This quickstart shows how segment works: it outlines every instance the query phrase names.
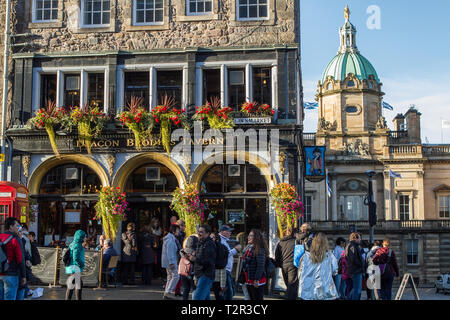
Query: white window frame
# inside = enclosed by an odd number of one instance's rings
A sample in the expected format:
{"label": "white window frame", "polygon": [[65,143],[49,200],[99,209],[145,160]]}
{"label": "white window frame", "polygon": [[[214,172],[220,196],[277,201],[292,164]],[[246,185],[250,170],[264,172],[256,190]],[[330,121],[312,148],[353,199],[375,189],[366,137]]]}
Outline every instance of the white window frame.
{"label": "white window frame", "polygon": [[149,72],[149,110],[151,111],[157,104],[157,71],[167,70],[168,71],[182,70],[182,96],[181,107],[187,110],[188,78],[188,63],[166,63],[162,64],[133,64],[117,65],[117,81],[116,85],[117,89],[116,98],[117,103],[116,109],[117,107],[116,113],[119,113],[125,109],[125,72],[134,71],[138,72],[141,71],[145,71]]}
{"label": "white window frame", "polygon": [[[398,217],[400,221],[409,221],[413,220],[412,207],[412,195],[409,193],[399,193],[398,196]],[[405,197],[406,195],[408,198],[408,208],[409,210],[408,215],[408,219],[406,220],[402,220],[401,217],[402,214],[401,209],[401,197]]]}
{"label": "white window frame", "polygon": [[[132,25],[135,26],[143,26],[160,25],[164,25],[165,11],[165,3],[164,1],[168,1],[167,0],[163,0],[163,2],[162,13],[163,13],[162,17],[162,21],[154,22],[137,22],[137,5],[136,1],[138,0],[133,0],[132,3]],[[152,0],[154,1],[156,0]]]}
{"label": "white window frame", "polygon": [[246,101],[253,101],[253,92],[252,73],[253,67],[272,67],[271,73],[272,91],[272,97],[271,106],[276,112],[278,108],[277,89],[278,84],[277,79],[278,68],[276,60],[256,60],[252,61],[236,61],[202,62],[196,62],[196,106],[200,106],[204,104],[203,97],[203,69],[221,69],[221,102],[223,106],[228,106],[228,68],[245,68],[245,83]]}
{"label": "white window frame", "polygon": [[441,209],[441,198],[449,198],[449,202],[447,203],[447,207],[446,207],[450,212],[450,194],[442,194],[438,195],[438,201],[437,205],[438,211],[438,218],[441,219],[449,219],[450,217],[441,217],[440,213]]}
{"label": "white window frame", "polygon": [[[311,222],[313,217],[312,215],[313,211],[313,203],[314,198],[313,194],[305,194],[305,200],[304,204],[305,212],[305,222]],[[306,200],[309,196],[310,200],[309,204],[310,210],[310,214],[309,212],[310,219],[308,220],[306,219],[307,215],[306,209],[307,207]]]}
{"label": "white window frame", "polygon": [[56,103],[58,107],[63,106],[64,100],[64,74],[80,74],[80,105],[83,106],[87,103],[88,79],[88,73],[99,73],[104,72],[104,112],[108,113],[109,99],[108,91],[109,87],[108,83],[109,75],[109,67],[105,66],[91,66],[87,67],[53,67],[33,68],[33,94],[32,101],[33,111],[37,111],[41,108],[40,104],[41,94],[41,74],[57,74],[57,84]]}
{"label": "white window frame", "polygon": [[[99,24],[86,24],[84,20],[85,18],[85,2],[89,0],[81,0],[81,13],[80,22],[81,20],[80,27],[83,28],[101,28],[108,27],[110,26],[111,16],[111,0],[102,0],[102,5],[103,3],[103,1],[109,1],[109,8],[110,18],[108,22],[109,23]],[[105,11],[101,11],[102,14],[101,15],[103,20],[103,12],[107,12]]]}
{"label": "white window frame", "polygon": [[[35,3],[39,0],[33,0],[32,3],[32,23],[48,23],[57,22],[58,20],[58,16],[56,19],[52,19],[46,20],[45,19],[39,20],[37,18],[37,3]],[[59,8],[60,2],[60,0],[58,0],[56,9],[52,7],[48,10],[56,10],[57,12],[57,17],[58,15]]]}
{"label": "white window frame", "polygon": [[207,2],[211,2],[211,11],[199,12],[191,12],[190,9],[190,3],[192,0],[185,0],[186,10],[186,15],[190,16],[194,16],[209,15],[214,13],[214,4],[216,0],[194,0],[194,1],[198,2],[199,1]]}
{"label": "white window frame", "polygon": [[[412,265],[416,266],[420,264],[419,257],[419,239],[406,239],[406,255],[405,260],[406,258],[406,264],[408,265]],[[409,263],[408,261],[408,257],[409,253],[417,254],[417,263]],[[408,251],[408,243],[409,241],[417,243],[417,251]]]}
{"label": "white window frame", "polygon": [[[267,10],[267,17],[257,17],[249,18],[251,17],[245,18],[240,18],[240,9],[239,0],[235,0],[236,10],[236,20],[239,21],[246,21],[265,20],[270,20],[270,0],[266,0]],[[259,14],[259,1],[261,0],[258,0],[258,16]],[[248,3],[247,5],[247,9],[249,7]],[[250,0],[246,0],[248,1]]]}

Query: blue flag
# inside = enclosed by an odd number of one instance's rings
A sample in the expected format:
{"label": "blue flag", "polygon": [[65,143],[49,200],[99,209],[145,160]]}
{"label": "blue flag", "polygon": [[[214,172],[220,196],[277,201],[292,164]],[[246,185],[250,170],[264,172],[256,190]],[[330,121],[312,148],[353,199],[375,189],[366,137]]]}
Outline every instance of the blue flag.
{"label": "blue flag", "polygon": [[389,176],[395,178],[402,178],[401,174],[398,173],[393,171],[390,169],[389,170]]}
{"label": "blue flag", "polygon": [[382,107],[384,108],[392,111],[394,109],[393,106],[392,106],[386,102],[383,101],[382,103]]}
{"label": "blue flag", "polygon": [[304,105],[304,109],[310,110],[314,110],[314,109],[318,108],[318,103],[316,102],[304,102],[303,107]]}

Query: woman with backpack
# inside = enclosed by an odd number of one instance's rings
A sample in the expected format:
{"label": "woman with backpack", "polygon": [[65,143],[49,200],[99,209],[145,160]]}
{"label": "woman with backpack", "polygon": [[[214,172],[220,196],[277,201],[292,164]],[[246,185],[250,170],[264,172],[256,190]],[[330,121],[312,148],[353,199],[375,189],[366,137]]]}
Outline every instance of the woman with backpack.
{"label": "woman with backpack", "polygon": [[66,274],[70,275],[67,280],[67,288],[66,293],[65,300],[71,300],[73,292],[75,288],[75,296],[76,300],[82,300],[82,291],[83,283],[81,278],[81,274],[85,266],[85,250],[83,244],[87,239],[87,234],[81,230],[77,230],[74,235],[73,242],[69,245],[68,249],[68,258],[65,269]]}
{"label": "woman with backpack", "polygon": [[390,242],[388,238],[385,238],[382,243],[382,247],[377,250],[373,258],[373,263],[380,267],[381,279],[381,286],[380,295],[382,300],[391,300],[392,292],[392,286],[394,277],[399,277],[400,274],[395,254],[393,250],[389,248]]}
{"label": "woman with backpack", "polygon": [[339,297],[334,283],[333,276],[337,274],[338,268],[336,258],[328,249],[328,240],[324,233],[320,232],[313,238],[309,252],[305,252],[301,259],[299,267],[299,298],[303,300],[335,300]]}
{"label": "woman with backpack", "polygon": [[244,276],[245,276],[245,283],[249,294],[250,300],[263,300],[264,294],[264,287],[267,281],[265,272],[266,258],[268,256],[269,252],[267,245],[260,230],[252,229],[248,236],[248,246],[244,252],[242,259]]}

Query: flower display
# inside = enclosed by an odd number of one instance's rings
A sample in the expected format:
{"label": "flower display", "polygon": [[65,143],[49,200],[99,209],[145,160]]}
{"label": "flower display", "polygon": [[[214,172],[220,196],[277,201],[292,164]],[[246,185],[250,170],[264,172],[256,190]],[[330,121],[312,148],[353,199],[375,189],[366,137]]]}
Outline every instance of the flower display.
{"label": "flower display", "polygon": [[59,124],[60,124],[66,115],[65,109],[61,107],[56,107],[56,101],[48,100],[46,108],[42,108],[35,112],[35,117],[30,119],[31,125],[38,129],[44,128],[48,134],[52,149],[56,156],[59,156],[59,153],[56,142],[56,138],[54,128]]}
{"label": "flower display", "polygon": [[160,135],[161,143],[168,154],[170,154],[170,145],[171,137],[172,125],[178,126],[181,124],[185,130],[190,130],[190,124],[184,109],[179,109],[175,108],[175,101],[172,97],[168,97],[166,94],[162,99],[162,104],[157,106],[153,108],[151,114],[155,122],[160,125]]}
{"label": "flower display", "polygon": [[101,111],[98,107],[91,107],[85,104],[84,108],[75,107],[70,110],[69,116],[64,118],[64,126],[70,129],[77,125],[79,140],[81,144],[85,146],[89,154],[91,154],[92,139],[98,136],[101,132],[107,119],[105,113]]}
{"label": "flower display", "polygon": [[193,117],[193,120],[202,121],[206,118],[208,122],[210,127],[214,129],[234,128],[234,122],[232,116],[231,117],[232,108],[228,107],[221,107],[221,103],[219,98],[213,98],[211,101],[200,107],[196,107],[196,111]]}
{"label": "flower display", "polygon": [[194,184],[187,184],[184,189],[177,187],[173,193],[173,199],[170,207],[179,215],[180,219],[184,220],[186,225],[186,237],[187,237],[196,232],[196,225],[198,225],[205,220],[204,213],[205,208],[203,203],[201,203],[198,191]]}
{"label": "flower display", "polygon": [[275,112],[271,106],[267,104],[259,104],[256,102],[245,102],[245,103],[241,105],[240,111],[245,114],[250,115],[269,116],[273,116]]}
{"label": "flower display", "polygon": [[150,113],[143,108],[143,98],[139,98],[132,96],[130,101],[127,106],[128,110],[123,112],[119,115],[119,119],[123,125],[127,126],[129,130],[133,132],[135,139],[135,145],[137,150],[140,151],[142,150],[142,140],[146,138],[151,136],[151,132],[154,126],[154,121]]}
{"label": "flower display", "polygon": [[280,233],[280,238],[284,237],[284,233],[287,228],[295,225],[298,219],[303,216],[304,208],[300,198],[297,193],[294,186],[287,183],[280,183],[273,188],[270,193],[273,206],[274,206],[277,217],[277,220]]}
{"label": "flower display", "polygon": [[99,200],[95,206],[96,214],[95,219],[102,220],[102,224],[107,238],[114,240],[116,237],[120,221],[121,221],[126,217],[126,213],[129,209],[128,208],[128,203],[126,200],[126,194],[123,192],[121,192],[119,187],[116,188],[112,187],[103,187],[97,191],[99,195]]}

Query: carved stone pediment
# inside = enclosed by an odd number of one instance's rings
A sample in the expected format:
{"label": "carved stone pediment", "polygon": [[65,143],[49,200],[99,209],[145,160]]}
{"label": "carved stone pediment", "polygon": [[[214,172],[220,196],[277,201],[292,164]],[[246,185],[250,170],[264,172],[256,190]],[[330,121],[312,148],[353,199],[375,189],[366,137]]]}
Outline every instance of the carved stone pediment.
{"label": "carved stone pediment", "polygon": [[368,144],[364,143],[359,139],[354,140],[356,141],[344,142],[343,145],[343,149],[342,151],[343,155],[354,155],[369,156],[370,154],[370,148]]}

